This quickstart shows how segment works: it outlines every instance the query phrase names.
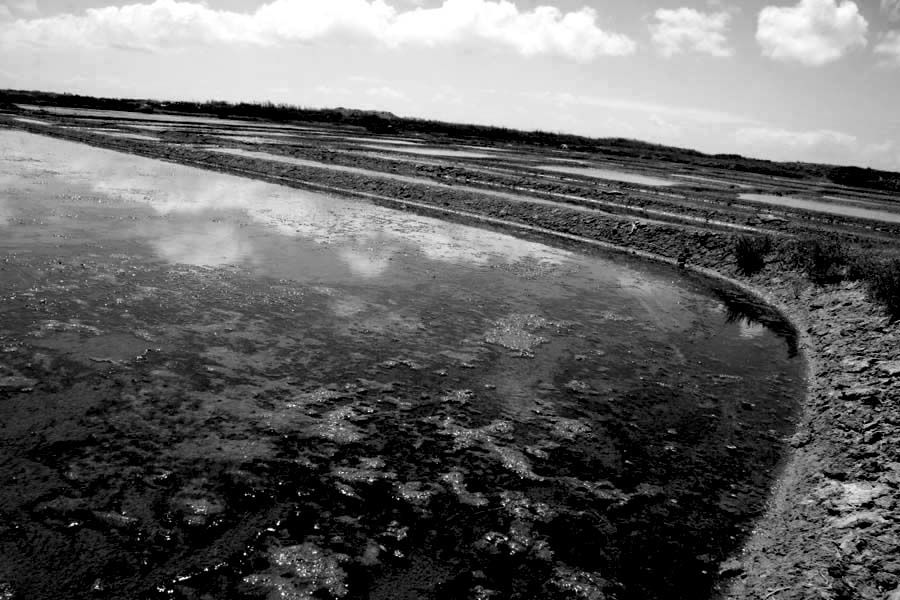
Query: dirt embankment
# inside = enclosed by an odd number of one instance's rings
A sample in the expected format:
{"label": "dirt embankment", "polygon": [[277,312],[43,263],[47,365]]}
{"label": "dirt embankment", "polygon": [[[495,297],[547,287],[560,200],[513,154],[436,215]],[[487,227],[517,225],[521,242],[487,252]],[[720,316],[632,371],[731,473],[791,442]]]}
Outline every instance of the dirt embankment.
{"label": "dirt embankment", "polygon": [[750,278],[738,275],[731,251],[733,231],[710,226],[667,222],[611,211],[588,211],[576,206],[546,206],[444,187],[413,185],[312,168],[297,167],[151,143],[105,139],[102,145],[183,163],[288,185],[364,197],[379,204],[467,222],[487,222],[528,235],[563,235],[584,243],[606,245],[683,265],[733,281],[757,294],[790,317],[800,333],[801,348],[808,361],[808,390],[796,433],[790,441],[792,449],[767,511],[740,554],[721,567],[720,595],[726,599],[900,599],[900,410],[900,324],[890,322],[881,309],[868,300],[860,284],[842,284],[826,287],[814,286],[781,262],[770,263],[761,273]]}

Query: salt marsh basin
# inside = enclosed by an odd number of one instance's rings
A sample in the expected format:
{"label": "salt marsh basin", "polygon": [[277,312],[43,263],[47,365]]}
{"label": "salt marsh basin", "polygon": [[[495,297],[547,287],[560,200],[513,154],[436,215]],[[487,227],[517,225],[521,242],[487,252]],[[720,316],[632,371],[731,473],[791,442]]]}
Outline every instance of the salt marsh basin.
{"label": "salt marsh basin", "polygon": [[1,576],[28,598],[110,597],[240,597],[453,598],[493,592],[500,597],[571,598],[577,589],[624,598],[696,598],[708,588],[718,561],[736,548],[751,519],[761,511],[801,389],[800,365],[783,326],[770,329],[705,283],[668,268],[546,245],[326,195],[304,192],[17,132],[1,132],[0,139],[2,290],[0,344],[3,462]]}

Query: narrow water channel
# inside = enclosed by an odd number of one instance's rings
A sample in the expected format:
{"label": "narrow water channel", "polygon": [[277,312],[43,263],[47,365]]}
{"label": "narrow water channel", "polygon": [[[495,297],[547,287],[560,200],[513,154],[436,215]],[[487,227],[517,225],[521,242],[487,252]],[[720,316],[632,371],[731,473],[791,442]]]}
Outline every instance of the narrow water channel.
{"label": "narrow water channel", "polygon": [[0,482],[0,582],[27,599],[148,598],[698,599],[708,595],[718,568],[762,509],[804,384],[790,329],[680,271],[615,256],[582,253],[331,196],[305,192],[18,132],[0,130]]}

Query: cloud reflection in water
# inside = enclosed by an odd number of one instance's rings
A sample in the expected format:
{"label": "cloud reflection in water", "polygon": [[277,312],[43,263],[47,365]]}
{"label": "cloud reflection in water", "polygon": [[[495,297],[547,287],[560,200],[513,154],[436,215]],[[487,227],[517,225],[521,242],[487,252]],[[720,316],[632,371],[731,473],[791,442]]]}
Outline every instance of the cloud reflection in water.
{"label": "cloud reflection in water", "polygon": [[253,256],[253,244],[243,237],[235,225],[221,222],[196,223],[189,231],[180,231],[169,234],[160,233],[158,238],[150,242],[160,256],[170,262],[198,266],[219,266],[242,263]]}
{"label": "cloud reflection in water", "polygon": [[166,260],[213,266],[251,260],[264,244],[251,244],[237,222],[254,222],[283,237],[306,240],[322,246],[335,246],[333,255],[359,277],[374,278],[388,271],[392,257],[418,253],[432,261],[482,265],[500,261],[512,263],[524,259],[555,265],[569,263],[573,254],[508,236],[367,204],[363,202],[294,189],[98,149],[73,148],[73,143],[10,131],[11,146],[34,146],[41,161],[17,164],[15,174],[20,179],[35,176],[52,166],[67,183],[87,186],[91,194],[110,200],[147,206],[171,222],[171,229],[138,225],[138,234],[147,238],[153,248]]}

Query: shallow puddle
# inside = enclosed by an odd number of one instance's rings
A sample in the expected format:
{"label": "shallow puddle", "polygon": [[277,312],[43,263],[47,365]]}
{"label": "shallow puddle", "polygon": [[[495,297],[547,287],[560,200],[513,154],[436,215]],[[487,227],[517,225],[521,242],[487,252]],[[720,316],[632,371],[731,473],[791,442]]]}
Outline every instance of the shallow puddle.
{"label": "shallow puddle", "polygon": [[457,145],[462,148],[467,148],[483,152],[498,152],[502,153],[507,152],[513,152],[516,150],[509,148],[502,148],[487,146],[470,145],[462,144]]}
{"label": "shallow puddle", "polygon": [[725,187],[747,188],[749,186],[728,181],[713,178],[698,176],[679,174],[672,174],[671,177],[689,180],[692,182],[710,183]]}
{"label": "shallow puddle", "polygon": [[386,145],[416,146],[424,142],[418,140],[414,140],[382,137],[371,138],[361,137],[342,137],[343,140],[367,143]]}
{"label": "shallow puddle", "polygon": [[19,122],[37,125],[48,126],[53,126],[56,124],[45,121],[36,119],[21,117],[14,117],[13,120]]}
{"label": "shallow puddle", "polygon": [[399,152],[424,156],[429,156],[451,158],[496,158],[496,155],[480,152],[474,152],[461,150],[443,149],[433,148],[394,147],[386,143],[380,143],[376,144],[359,144],[359,148],[367,148],[381,151],[390,150],[395,152]]}
{"label": "shallow puddle", "polygon": [[552,165],[544,165],[535,167],[544,170],[559,173],[569,174],[602,179],[652,186],[668,186],[677,185],[677,182],[665,179],[621,171],[609,169],[590,167],[575,167]]}
{"label": "shallow puddle", "polygon": [[[564,207],[570,210],[590,213],[593,209],[561,202],[534,197],[528,197],[513,193],[500,190],[462,185],[452,185],[429,178],[408,176],[395,173],[318,161],[296,157],[251,150],[235,148],[209,148],[213,152],[305,167],[309,167],[381,179],[387,179],[399,182],[475,193],[484,196],[494,197],[513,202],[527,202],[531,204],[552,207]],[[398,160],[389,155],[382,155],[385,160]],[[366,155],[378,158],[382,156],[367,153]],[[653,211],[645,211],[652,215]],[[354,151],[345,151],[349,154]]]}
{"label": "shallow puddle", "polygon": [[744,193],[739,195],[739,199],[755,202],[764,203],[768,205],[807,210],[827,214],[894,223],[900,223],[900,212],[893,212],[837,203],[803,199],[794,197],[769,194]]}
{"label": "shallow puddle", "polygon": [[86,129],[88,132],[111,137],[140,140],[145,141],[159,141],[159,138],[152,136],[115,130],[95,129]]}
{"label": "shallow puddle", "polygon": [[216,137],[226,140],[236,141],[251,144],[276,144],[281,145],[300,144],[307,143],[302,141],[285,140],[279,137],[268,137],[244,135],[227,134],[225,135],[216,135]]}
{"label": "shallow puddle", "polygon": [[328,195],[306,192],[12,131],[0,131],[0,440],[5,450],[0,466],[0,578],[26,599],[86,598],[447,598],[700,598],[708,593],[720,560],[733,550],[764,504],[802,386],[794,338],[782,322],[673,269],[550,246]]}
{"label": "shallow puddle", "polygon": [[[212,117],[203,117],[187,115],[145,113],[126,111],[79,108],[59,107],[38,105],[16,104],[20,108],[32,111],[44,111],[51,114],[66,116],[103,117],[111,119],[120,119],[124,121],[165,121],[180,124],[193,124],[234,125],[254,125],[259,126],[260,122],[256,121],[236,119],[227,119]],[[294,126],[265,123],[267,127],[282,129],[293,129]]]}

